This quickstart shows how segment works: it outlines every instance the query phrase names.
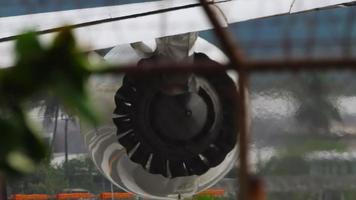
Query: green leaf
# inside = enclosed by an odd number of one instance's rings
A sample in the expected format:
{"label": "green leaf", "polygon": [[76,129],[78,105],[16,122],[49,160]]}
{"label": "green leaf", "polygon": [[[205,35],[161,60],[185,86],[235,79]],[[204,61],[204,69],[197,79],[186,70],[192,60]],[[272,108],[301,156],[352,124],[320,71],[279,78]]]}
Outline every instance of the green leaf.
{"label": "green leaf", "polygon": [[76,44],[75,39],[70,28],[69,27],[65,27],[61,29],[61,30],[58,34],[54,40],[52,47],[52,48],[57,49],[74,49],[76,48]]}
{"label": "green leaf", "polygon": [[42,47],[35,33],[31,32],[21,35],[16,43],[17,62],[15,66],[7,69],[0,69],[0,110],[1,114],[0,119],[0,172],[10,175],[23,174],[32,171],[36,164],[43,160],[47,154],[46,147],[26,119],[22,105],[28,100],[36,94],[52,93],[56,99],[60,99],[65,108],[80,116],[87,121],[93,124],[97,124],[97,118],[93,110],[84,87],[90,74],[88,63],[85,57],[76,47],[75,39],[69,28],[64,28],[54,40],[52,44],[47,48]]}
{"label": "green leaf", "polygon": [[17,151],[13,151],[7,155],[7,159],[6,159],[9,166],[13,168],[15,170],[22,173],[29,173],[34,171],[35,169],[35,164],[30,157],[29,157],[21,152]]}
{"label": "green leaf", "polygon": [[98,121],[98,118],[96,114],[93,110],[93,107],[90,102],[88,98],[86,93],[83,91],[79,91],[72,87],[70,87],[70,84],[66,85],[67,84],[61,84],[57,86],[57,94],[58,96],[66,107],[66,109],[75,114],[79,115],[81,118],[94,125],[97,125]]}
{"label": "green leaf", "polygon": [[16,45],[17,61],[21,63],[30,62],[42,56],[43,49],[37,38],[36,34],[33,32],[29,32],[19,36]]}

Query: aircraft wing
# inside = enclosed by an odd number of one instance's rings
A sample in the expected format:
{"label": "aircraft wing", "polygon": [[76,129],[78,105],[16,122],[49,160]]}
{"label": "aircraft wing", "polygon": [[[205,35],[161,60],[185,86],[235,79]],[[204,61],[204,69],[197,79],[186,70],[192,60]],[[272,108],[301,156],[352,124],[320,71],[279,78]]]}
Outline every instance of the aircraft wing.
{"label": "aircraft wing", "polygon": [[[206,30],[212,28],[202,8],[197,0],[164,0],[139,3],[88,8],[40,13],[12,16],[0,17],[0,66],[10,66],[14,63],[13,52],[14,40],[16,36],[25,30],[34,30],[41,33],[41,40],[46,41],[53,37],[58,27],[69,24],[74,26],[74,32],[79,42],[85,50],[91,50],[108,48],[120,44],[131,43],[144,40],[178,34],[182,33]],[[219,14],[221,21],[226,25],[233,23],[249,20],[316,9],[348,3],[356,2],[356,0],[216,0],[211,4]]]}

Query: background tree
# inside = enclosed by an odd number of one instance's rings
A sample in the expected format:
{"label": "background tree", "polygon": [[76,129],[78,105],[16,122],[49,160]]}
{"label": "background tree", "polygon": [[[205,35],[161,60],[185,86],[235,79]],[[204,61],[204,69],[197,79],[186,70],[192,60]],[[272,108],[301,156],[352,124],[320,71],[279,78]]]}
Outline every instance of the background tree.
{"label": "background tree", "polygon": [[[36,193],[45,194],[54,194],[62,192],[67,188],[79,188],[87,190],[93,193],[97,194],[104,191],[110,191],[110,184],[100,173],[94,165],[90,158],[86,157],[79,157],[81,158],[73,159],[69,160],[67,164],[63,163],[59,165],[51,165],[47,163],[43,163],[36,169],[34,173],[28,176],[24,177],[20,179],[14,179],[9,182],[9,193],[13,194],[18,193],[32,194]],[[64,168],[66,168],[68,170],[66,176]]]}
{"label": "background tree", "polygon": [[307,133],[310,131],[315,134],[330,134],[332,122],[341,122],[342,120],[337,106],[332,101],[330,97],[333,92],[332,83],[328,81],[328,77],[324,74],[319,73],[315,72],[311,72],[307,73],[301,73],[297,79],[294,83],[295,87],[292,91],[295,99],[299,102],[299,107],[296,114],[296,119],[301,125],[305,127]]}

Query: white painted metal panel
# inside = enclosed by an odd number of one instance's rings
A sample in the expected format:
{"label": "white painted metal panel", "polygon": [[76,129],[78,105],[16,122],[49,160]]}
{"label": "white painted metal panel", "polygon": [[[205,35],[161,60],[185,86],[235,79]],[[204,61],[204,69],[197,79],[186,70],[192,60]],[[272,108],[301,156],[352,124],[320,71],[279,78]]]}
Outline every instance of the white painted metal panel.
{"label": "white painted metal panel", "polygon": [[197,4],[197,0],[169,0],[167,1],[160,1],[141,3],[120,5],[116,6],[108,6],[104,7],[80,9],[54,12],[32,14],[8,17],[4,17],[0,18],[0,38],[8,37],[14,35],[18,34],[24,30],[30,29],[43,30],[50,29],[62,26],[66,24],[77,24],[99,20],[109,19],[118,17],[122,17],[139,14],[146,13],[154,11],[161,10],[193,4]]}
{"label": "white painted metal panel", "polygon": [[294,0],[236,0],[223,3],[219,3],[218,6],[223,13],[226,17],[229,23],[233,23],[238,22],[254,19],[277,15],[289,13],[290,7],[293,1]]}
{"label": "white painted metal panel", "polygon": [[[201,7],[199,5],[183,8],[181,6],[193,5],[197,3],[197,0],[167,0],[153,2],[93,8],[65,11],[0,18],[0,38],[11,36],[31,27],[37,30],[44,30],[61,26],[64,24],[78,24],[86,22],[122,17],[128,17],[120,20],[74,29],[75,34],[85,50],[101,49],[111,47],[116,45],[135,42],[160,37],[190,32],[206,30],[212,27]],[[253,19],[296,12],[335,5],[343,3],[353,2],[356,0],[246,0],[236,0],[226,1],[220,0],[215,2],[214,6],[221,19],[228,23],[233,23]],[[12,46],[11,42],[0,42],[0,66],[8,66],[13,64],[12,51]],[[54,36],[53,33],[40,36],[45,41]],[[147,13],[142,16],[131,16],[138,14]],[[164,10],[174,8],[173,10]]]}

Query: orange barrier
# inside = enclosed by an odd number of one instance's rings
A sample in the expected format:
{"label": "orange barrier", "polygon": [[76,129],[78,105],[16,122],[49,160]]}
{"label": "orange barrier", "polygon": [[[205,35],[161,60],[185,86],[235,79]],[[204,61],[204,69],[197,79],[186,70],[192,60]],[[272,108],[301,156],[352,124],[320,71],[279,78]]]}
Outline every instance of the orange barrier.
{"label": "orange barrier", "polygon": [[207,190],[206,190],[197,194],[196,196],[224,196],[225,192],[224,189],[209,189]]}
{"label": "orange barrier", "polygon": [[16,200],[47,200],[51,197],[49,195],[43,194],[15,194],[9,199]]}
{"label": "orange barrier", "polygon": [[56,195],[56,199],[58,200],[71,199],[91,199],[97,197],[93,194],[89,193],[60,193]]}
{"label": "orange barrier", "polygon": [[113,193],[109,192],[104,192],[99,195],[99,198],[102,200],[115,198],[113,199],[129,199],[134,197],[135,196],[131,193],[123,192],[117,192]]}

